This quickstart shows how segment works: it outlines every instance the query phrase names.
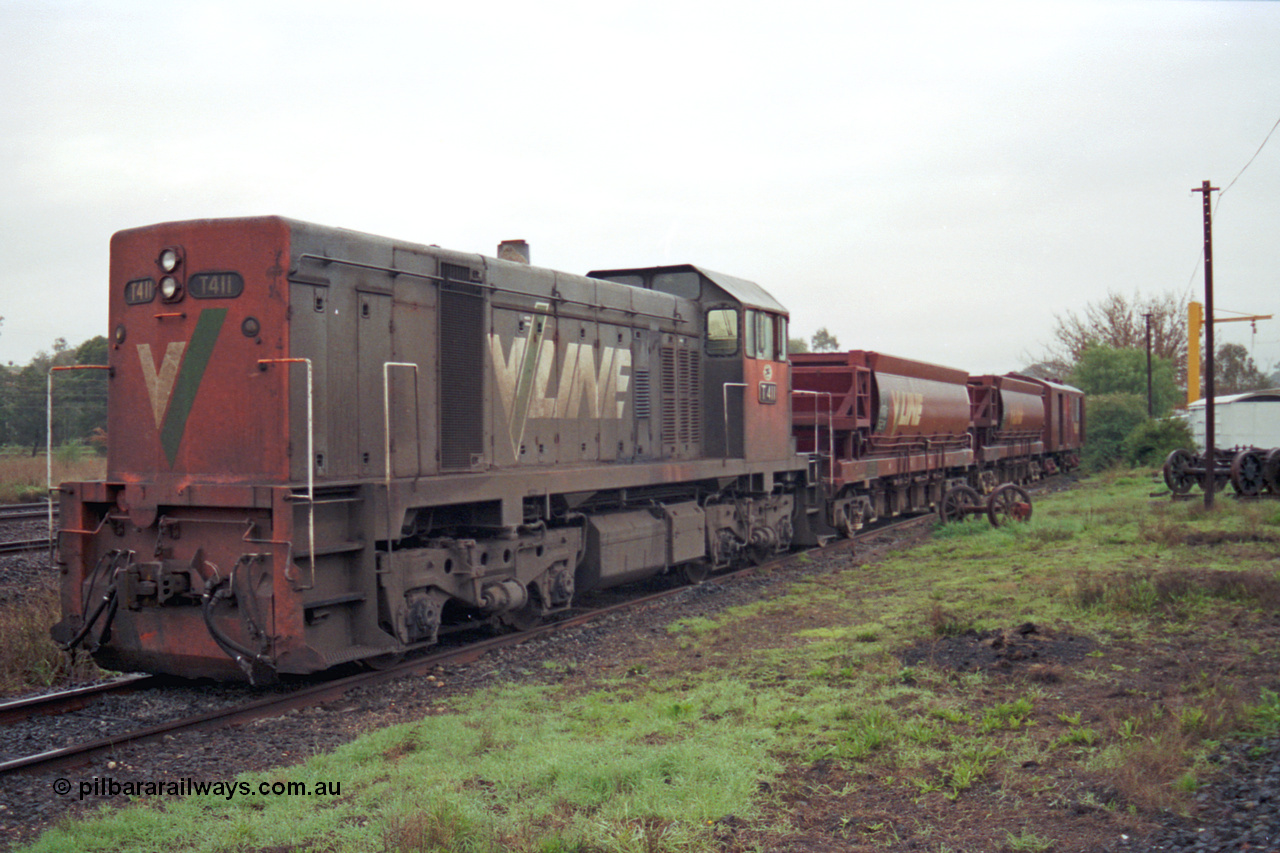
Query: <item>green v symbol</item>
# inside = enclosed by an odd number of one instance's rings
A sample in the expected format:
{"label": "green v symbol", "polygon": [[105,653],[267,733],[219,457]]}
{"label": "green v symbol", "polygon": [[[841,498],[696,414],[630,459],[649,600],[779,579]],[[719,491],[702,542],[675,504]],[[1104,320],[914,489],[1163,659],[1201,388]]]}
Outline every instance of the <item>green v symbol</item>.
{"label": "green v symbol", "polygon": [[202,310],[189,343],[175,342],[169,344],[158,372],[149,345],[140,343],[138,350],[144,380],[160,434],[161,445],[170,465],[174,464],[187,421],[201,381],[227,313],[225,308]]}

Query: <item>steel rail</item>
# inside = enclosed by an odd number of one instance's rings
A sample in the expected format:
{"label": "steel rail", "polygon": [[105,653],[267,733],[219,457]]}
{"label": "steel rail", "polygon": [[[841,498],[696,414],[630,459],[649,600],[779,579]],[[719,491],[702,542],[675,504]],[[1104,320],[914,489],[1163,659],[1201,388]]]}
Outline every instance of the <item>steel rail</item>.
{"label": "steel rail", "polygon": [[[44,501],[39,503],[26,503],[6,505],[0,505],[0,521],[10,521],[47,518],[47,505]],[[58,514],[58,509],[56,505],[53,510],[56,517]]]}
{"label": "steel rail", "polygon": [[4,542],[0,542],[0,554],[12,554],[47,549],[49,545],[49,540],[45,538],[30,540],[16,540]]}
{"label": "steel rail", "polygon": [[7,725],[25,720],[35,716],[53,716],[78,710],[107,695],[114,694],[125,694],[153,687],[164,681],[159,676],[131,675],[120,679],[41,695],[21,698],[0,703],[0,724]]}

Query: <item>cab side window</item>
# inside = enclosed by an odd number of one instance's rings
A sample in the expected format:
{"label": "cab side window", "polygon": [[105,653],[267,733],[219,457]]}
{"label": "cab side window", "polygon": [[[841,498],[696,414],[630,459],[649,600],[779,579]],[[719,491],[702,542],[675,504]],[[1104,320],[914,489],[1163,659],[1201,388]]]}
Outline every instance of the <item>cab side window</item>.
{"label": "cab side window", "polygon": [[766,312],[749,309],[746,313],[746,356],[774,361],[782,360],[784,349],[779,348],[777,335],[779,322],[785,324],[784,320]]}
{"label": "cab side window", "polygon": [[738,325],[738,311],[733,308],[714,308],[707,311],[706,338],[706,354],[713,356],[726,356],[735,355],[738,351],[739,330]]}

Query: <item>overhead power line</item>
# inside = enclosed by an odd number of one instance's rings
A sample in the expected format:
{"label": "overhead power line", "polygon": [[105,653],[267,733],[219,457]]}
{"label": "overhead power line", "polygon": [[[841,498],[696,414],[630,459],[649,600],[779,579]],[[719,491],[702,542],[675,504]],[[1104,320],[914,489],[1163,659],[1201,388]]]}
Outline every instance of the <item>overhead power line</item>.
{"label": "overhead power line", "polygon": [[[1219,194],[1218,198],[1213,207],[1211,216],[1216,218],[1216,212],[1221,203],[1223,197],[1253,163],[1265,147],[1276,130],[1280,125],[1280,118],[1278,118],[1254,154]],[[1204,259],[1203,249],[1193,267],[1186,290],[1186,294],[1188,298],[1194,285],[1195,279],[1200,270],[1200,265]]]}
{"label": "overhead power line", "polygon": [[[1220,193],[1218,199],[1218,205],[1220,205],[1222,198],[1250,166],[1265,147],[1277,128],[1280,127],[1280,119],[1279,117],[1255,153],[1245,165]],[[1215,204],[1215,214],[1217,206]]]}

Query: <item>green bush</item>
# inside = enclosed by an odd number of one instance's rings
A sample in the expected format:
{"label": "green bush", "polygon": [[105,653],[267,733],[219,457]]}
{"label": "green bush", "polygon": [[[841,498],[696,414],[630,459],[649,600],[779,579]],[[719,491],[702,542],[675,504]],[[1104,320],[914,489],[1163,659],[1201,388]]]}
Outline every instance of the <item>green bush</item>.
{"label": "green bush", "polygon": [[1086,439],[1082,454],[1082,461],[1085,467],[1092,470],[1100,470],[1115,464],[1127,462],[1125,443],[1129,436],[1149,421],[1144,399],[1137,394],[1121,394],[1092,395],[1086,399],[1087,422]]}
{"label": "green bush", "polygon": [[1160,466],[1171,452],[1181,448],[1186,449],[1195,448],[1195,439],[1187,422],[1180,418],[1173,417],[1147,421],[1141,424],[1124,439],[1122,450],[1124,459],[1132,465],[1145,466]]}

